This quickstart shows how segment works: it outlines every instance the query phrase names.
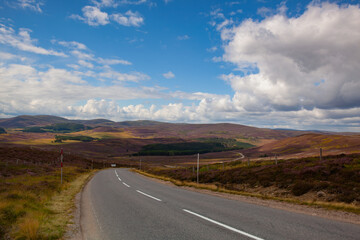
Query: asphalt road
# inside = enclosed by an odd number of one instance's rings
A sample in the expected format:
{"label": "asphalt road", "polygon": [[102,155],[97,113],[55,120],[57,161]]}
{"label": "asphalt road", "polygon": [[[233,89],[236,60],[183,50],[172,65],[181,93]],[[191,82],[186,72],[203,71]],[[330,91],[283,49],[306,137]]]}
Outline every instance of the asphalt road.
{"label": "asphalt road", "polygon": [[120,239],[127,240],[152,239],[156,240],[187,239],[225,240],[230,239],[294,239],[309,240],[314,239],[318,240],[323,239],[331,240],[360,239],[360,226],[292,212],[231,200],[191,191],[157,182],[124,169],[111,169],[98,172],[86,186],[82,194],[81,207],[81,226],[84,239],[90,240],[95,239]]}

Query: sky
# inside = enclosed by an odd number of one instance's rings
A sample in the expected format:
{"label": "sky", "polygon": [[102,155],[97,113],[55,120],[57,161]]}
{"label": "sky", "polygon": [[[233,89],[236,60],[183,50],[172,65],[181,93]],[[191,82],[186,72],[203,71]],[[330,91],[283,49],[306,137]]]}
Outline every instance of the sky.
{"label": "sky", "polygon": [[150,120],[187,123],[212,123],[227,122],[267,128],[286,128],[303,130],[360,131],[360,9],[358,0],[334,1],[206,0],[65,0],[58,1],[43,0],[0,0],[0,119],[20,115],[53,115],[76,119],[107,118],[115,121],[136,120]]}

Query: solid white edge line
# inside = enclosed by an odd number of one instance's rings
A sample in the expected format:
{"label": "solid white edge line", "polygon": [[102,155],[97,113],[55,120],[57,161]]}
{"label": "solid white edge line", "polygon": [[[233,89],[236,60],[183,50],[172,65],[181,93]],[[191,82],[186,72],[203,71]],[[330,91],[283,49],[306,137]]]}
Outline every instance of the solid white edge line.
{"label": "solid white edge line", "polygon": [[153,199],[158,201],[162,201],[162,200],[157,198],[145,193],[138,190],[136,190],[137,192],[146,196]]}
{"label": "solid white edge line", "polygon": [[121,182],[127,187],[131,187],[129,185],[124,182]]}
{"label": "solid white edge line", "polygon": [[208,221],[212,223],[216,224],[223,227],[227,229],[238,233],[246,236],[253,239],[258,240],[265,240],[263,239],[250,234],[237,229],[224,224],[211,219],[201,215],[193,212],[186,209],[183,209],[183,211],[184,211],[191,214]]}

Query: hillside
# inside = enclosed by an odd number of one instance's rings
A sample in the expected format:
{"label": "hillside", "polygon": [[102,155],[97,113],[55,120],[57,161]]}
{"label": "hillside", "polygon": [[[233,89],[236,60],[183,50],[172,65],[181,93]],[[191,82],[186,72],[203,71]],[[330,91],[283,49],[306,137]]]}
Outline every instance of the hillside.
{"label": "hillside", "polygon": [[22,115],[20,116],[14,117],[12,118],[0,119],[0,127],[7,128],[23,128],[33,126],[42,126],[59,123],[64,123],[69,122],[69,120],[65,118],[55,116],[45,115],[38,115],[34,116],[26,115]]}
{"label": "hillside", "polygon": [[288,130],[277,130],[252,127],[242,125],[225,123],[213,124],[194,124],[172,123],[165,123],[161,122],[144,120],[134,121],[115,122],[105,119],[83,120],[71,120],[55,116],[43,115],[33,116],[23,115],[12,118],[4,119],[0,119],[0,127],[7,128],[43,127],[49,125],[64,123],[82,124],[93,127],[105,127],[110,131],[118,131],[118,129],[122,129],[134,137],[143,138],[182,138],[187,139],[212,137],[229,138],[235,138],[252,143],[259,144],[263,144],[262,139],[281,139],[307,133],[302,131]]}
{"label": "hillside", "polygon": [[[360,148],[360,134],[351,133],[345,134],[324,132],[271,129],[253,127],[236,124],[225,123],[211,124],[198,124],[168,123],[144,120],[134,121],[116,122],[104,119],[84,120],[72,120],[54,116],[42,115],[38,116],[21,116],[0,120],[0,127],[5,127],[7,134],[0,134],[0,143],[37,146],[46,149],[58,149],[60,144],[65,144],[67,149],[89,157],[103,158],[124,157],[137,153],[145,146],[149,144],[178,144],[200,142],[214,142],[214,139],[227,139],[238,143],[255,145],[255,148],[241,150],[245,156],[261,159],[277,155],[281,158],[295,158],[318,155],[321,146],[324,155],[347,153],[358,153]],[[237,153],[227,151],[212,155],[220,159],[231,157]],[[83,139],[92,141],[83,143]],[[23,133],[19,128],[26,129]],[[56,142],[61,137],[62,141]]]}
{"label": "hillside", "polygon": [[186,139],[218,137],[223,138],[236,138],[245,141],[255,143],[262,139],[280,139],[295,136],[306,133],[299,131],[276,130],[252,127],[242,125],[225,123],[213,124],[187,124],[165,123],[157,123],[159,124],[144,126],[136,126],[126,129],[134,136],[142,138],[151,138],[155,137],[159,138],[168,137],[182,138]]}
{"label": "hillside", "polygon": [[248,155],[257,156],[272,156],[277,155],[291,157],[299,157],[319,155],[319,150],[321,147],[323,151],[323,155],[334,155],[343,153],[348,154],[356,153],[360,152],[360,135],[331,135],[315,134],[303,134],[299,136],[288,138],[283,139],[269,143],[254,149],[248,150],[247,153]]}
{"label": "hillside", "polygon": [[105,119],[82,120],[71,120],[64,118],[55,116],[47,115],[37,115],[33,116],[29,115],[22,115],[17,117],[0,119],[0,127],[7,128],[22,128],[38,126],[43,126],[61,123],[72,123],[88,125],[94,126],[95,125],[99,125],[104,126],[113,125],[115,122]]}

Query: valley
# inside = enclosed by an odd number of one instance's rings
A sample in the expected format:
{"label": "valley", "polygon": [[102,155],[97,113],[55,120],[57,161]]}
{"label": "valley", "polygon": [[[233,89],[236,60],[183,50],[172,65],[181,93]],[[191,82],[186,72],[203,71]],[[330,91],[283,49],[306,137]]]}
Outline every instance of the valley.
{"label": "valley", "polygon": [[[343,211],[360,214],[360,135],[356,133],[344,133],[265,129],[227,123],[211,124],[189,124],[156,122],[150,121],[116,122],[103,119],[89,120],[72,120],[51,116],[20,116],[9,119],[0,119],[0,126],[5,130],[0,135],[0,184],[3,189],[0,193],[0,219],[5,227],[1,228],[0,235],[25,236],[24,220],[42,236],[49,236],[43,224],[46,218],[53,218],[45,204],[55,195],[65,191],[67,187],[59,185],[60,148],[64,150],[64,166],[67,186],[81,176],[89,176],[95,171],[111,167],[114,163],[118,167],[131,168],[142,174],[171,182],[179,186],[185,186],[290,203]],[[197,153],[200,153],[199,185],[196,182],[196,173]],[[65,224],[61,230],[57,236],[64,234]],[[12,214],[14,218],[9,223],[8,214]],[[27,201],[26,205],[34,206],[37,210],[22,205]],[[322,149],[322,158],[318,155]],[[20,182],[29,180],[27,184]],[[41,203],[36,206],[35,201]]]}

